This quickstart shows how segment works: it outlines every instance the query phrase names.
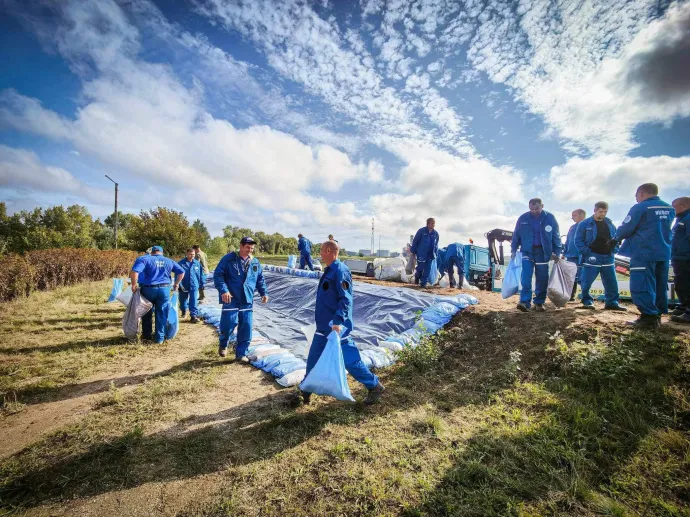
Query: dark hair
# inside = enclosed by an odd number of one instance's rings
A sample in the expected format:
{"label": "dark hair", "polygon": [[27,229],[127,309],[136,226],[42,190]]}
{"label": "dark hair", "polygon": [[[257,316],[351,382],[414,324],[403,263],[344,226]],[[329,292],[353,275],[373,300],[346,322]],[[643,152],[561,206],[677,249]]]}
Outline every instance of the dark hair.
{"label": "dark hair", "polygon": [[641,191],[654,196],[658,195],[659,190],[657,185],[653,183],[647,183],[640,185],[637,190],[637,191]]}
{"label": "dark hair", "polygon": [[607,202],[603,201],[598,201],[594,206],[595,210],[598,209],[604,209],[608,210],[609,206]]}
{"label": "dark hair", "polygon": [[186,251],[186,253],[193,252],[194,252],[194,249],[192,248],[188,248]]}
{"label": "dark hair", "polygon": [[579,208],[574,210],[574,212],[576,212],[581,215],[586,216],[587,213],[586,212],[584,209]]}
{"label": "dark hair", "polygon": [[303,234],[299,233],[298,236],[298,238],[302,238],[303,236]]}
{"label": "dark hair", "polygon": [[427,226],[431,221],[435,222],[435,218],[431,217],[427,219],[426,222]]}
{"label": "dark hair", "polygon": [[539,205],[543,204],[541,199],[539,198],[533,198],[529,200],[528,204],[538,203]]}
{"label": "dark hair", "polygon": [[200,248],[201,247],[197,244],[195,244],[191,247],[195,250],[199,250]]}

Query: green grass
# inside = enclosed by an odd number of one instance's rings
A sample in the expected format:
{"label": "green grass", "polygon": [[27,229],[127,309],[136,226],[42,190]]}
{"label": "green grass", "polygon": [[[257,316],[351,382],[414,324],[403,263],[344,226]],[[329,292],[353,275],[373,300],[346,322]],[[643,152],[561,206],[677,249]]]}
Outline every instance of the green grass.
{"label": "green grass", "polygon": [[[208,493],[222,492],[192,507],[174,509],[178,515],[405,515],[532,516],[571,515],[690,516],[690,336],[668,327],[657,333],[639,333],[606,324],[585,327],[555,318],[530,332],[524,326],[524,314],[467,312],[455,318],[451,328],[411,352],[402,353],[400,363],[379,373],[387,389],[381,404],[370,408],[319,397],[309,406],[294,407],[290,400],[293,390],[279,391],[200,418],[181,416],[206,392],[219,388],[219,362],[211,358],[213,345],[201,346],[198,357],[126,393],[112,385],[91,413],[0,463],[0,508],[18,512],[47,503],[59,503],[159,482],[209,477]],[[361,399],[364,391],[353,383],[353,394]]]}

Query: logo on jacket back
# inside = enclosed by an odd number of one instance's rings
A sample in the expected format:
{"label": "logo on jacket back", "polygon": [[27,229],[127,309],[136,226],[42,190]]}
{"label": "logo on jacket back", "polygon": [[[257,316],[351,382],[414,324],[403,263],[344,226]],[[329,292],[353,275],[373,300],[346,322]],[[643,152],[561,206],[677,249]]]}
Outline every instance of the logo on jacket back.
{"label": "logo on jacket back", "polygon": [[668,219],[669,213],[670,215],[670,210],[655,210],[655,214],[661,219]]}

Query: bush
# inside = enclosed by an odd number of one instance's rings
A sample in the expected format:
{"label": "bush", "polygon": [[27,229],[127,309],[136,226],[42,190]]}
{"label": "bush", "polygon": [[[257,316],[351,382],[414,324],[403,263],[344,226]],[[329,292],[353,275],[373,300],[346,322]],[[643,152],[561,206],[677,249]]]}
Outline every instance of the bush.
{"label": "bush", "polygon": [[91,249],[76,249],[64,248],[32,251],[24,255],[8,255],[0,258],[0,301],[6,301],[19,297],[26,296],[36,289],[45,290],[86,281],[96,281],[127,274],[138,254],[132,251],[114,250],[102,251]]}
{"label": "bush", "polygon": [[418,345],[414,347],[408,346],[397,352],[398,359],[404,364],[421,373],[428,372],[437,365],[441,355],[441,350],[438,345],[436,336],[430,335],[421,339]]}

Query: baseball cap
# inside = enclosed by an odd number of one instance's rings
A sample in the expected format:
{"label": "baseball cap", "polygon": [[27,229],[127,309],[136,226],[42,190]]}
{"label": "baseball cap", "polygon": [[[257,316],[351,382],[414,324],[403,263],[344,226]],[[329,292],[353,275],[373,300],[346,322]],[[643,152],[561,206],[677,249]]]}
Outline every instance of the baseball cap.
{"label": "baseball cap", "polygon": [[253,238],[245,236],[241,240],[240,245],[253,244],[257,244],[257,243]]}
{"label": "baseball cap", "polygon": [[153,252],[157,251],[162,253],[164,251],[162,247],[157,245],[151,248],[152,253]]}

